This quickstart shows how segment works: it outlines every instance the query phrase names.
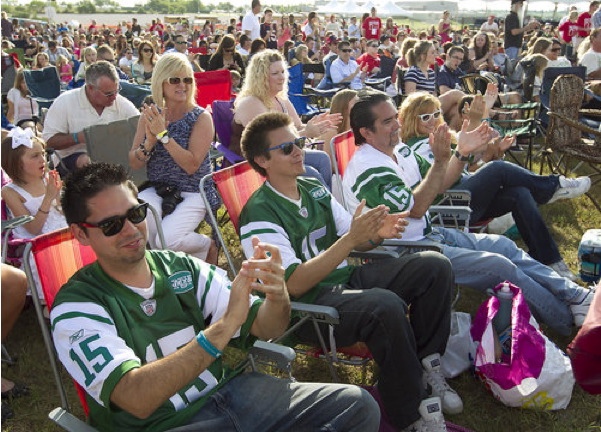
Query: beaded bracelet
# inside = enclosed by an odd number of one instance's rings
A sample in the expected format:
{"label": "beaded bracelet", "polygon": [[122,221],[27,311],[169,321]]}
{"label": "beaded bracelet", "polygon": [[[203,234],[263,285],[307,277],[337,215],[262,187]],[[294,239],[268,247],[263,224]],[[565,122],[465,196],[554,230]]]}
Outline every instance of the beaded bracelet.
{"label": "beaded bracelet", "polygon": [[40,208],[42,207],[38,208],[38,212],[40,212],[40,213],[48,215],[51,212],[49,211],[45,211]]}
{"label": "beaded bracelet", "polygon": [[218,349],[208,340],[204,334],[204,331],[200,331],[196,338],[197,342],[201,348],[205,350],[208,354],[217,359],[222,356],[222,352]]}

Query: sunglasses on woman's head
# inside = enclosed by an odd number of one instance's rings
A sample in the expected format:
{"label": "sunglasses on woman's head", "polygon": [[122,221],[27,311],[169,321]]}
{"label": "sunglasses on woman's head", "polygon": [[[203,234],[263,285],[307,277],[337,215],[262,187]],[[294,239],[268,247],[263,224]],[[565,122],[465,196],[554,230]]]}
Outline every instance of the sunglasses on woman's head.
{"label": "sunglasses on woman's head", "polygon": [[290,155],[292,152],[295,146],[302,150],[304,149],[307,138],[305,137],[299,137],[293,140],[295,141],[287,142],[283,143],[273,147],[268,148],[267,151],[271,151],[281,149],[284,155]]}
{"label": "sunglasses on woman's head", "polygon": [[81,226],[88,228],[99,228],[106,237],[110,237],[119,234],[122,230],[126,219],[135,225],[140,223],[147,217],[148,203],[142,203],[130,209],[129,209],[125,215],[110,217],[96,224],[84,222],[78,224]]}
{"label": "sunglasses on woman's head", "polygon": [[421,114],[419,115],[418,116],[422,122],[427,122],[431,120],[432,118],[437,119],[439,118],[441,114],[441,110],[438,110],[432,113]]}
{"label": "sunglasses on woman's head", "polygon": [[176,85],[183,81],[184,84],[188,84],[189,85],[193,84],[195,78],[191,77],[186,77],[182,78],[178,77],[170,77],[166,80],[170,83],[168,84]]}

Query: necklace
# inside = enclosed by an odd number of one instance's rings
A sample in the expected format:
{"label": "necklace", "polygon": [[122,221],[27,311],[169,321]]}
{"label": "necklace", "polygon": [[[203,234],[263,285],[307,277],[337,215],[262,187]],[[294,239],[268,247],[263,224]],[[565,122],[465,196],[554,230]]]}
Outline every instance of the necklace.
{"label": "necklace", "polygon": [[276,96],[275,99],[278,104],[279,104],[280,108],[283,113],[286,113],[286,111],[283,105]]}

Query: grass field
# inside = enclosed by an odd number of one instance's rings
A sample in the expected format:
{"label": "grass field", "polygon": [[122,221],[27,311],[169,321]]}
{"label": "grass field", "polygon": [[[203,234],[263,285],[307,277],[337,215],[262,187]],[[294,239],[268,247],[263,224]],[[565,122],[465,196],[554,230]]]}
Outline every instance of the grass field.
{"label": "grass field", "polygon": [[[567,410],[547,412],[507,408],[495,400],[471,374],[466,373],[449,382],[464,399],[465,411],[460,415],[448,416],[447,420],[479,432],[594,432],[601,432],[601,396],[591,396],[582,391],[577,385],[574,389],[572,400]],[[24,312],[6,343],[9,352],[18,356],[18,364],[8,367],[2,364],[2,376],[28,384],[32,395],[12,401],[12,406],[16,415],[14,419],[2,423],[2,431],[26,432],[59,430],[47,418],[47,413],[59,404],[59,398],[47,360],[47,356],[32,307]],[[577,269],[577,247],[584,231],[591,228],[601,228],[601,213],[594,208],[587,196],[568,201],[561,201],[542,207],[541,210],[568,264],[573,270]],[[294,376],[301,381],[330,381],[330,376],[324,362],[298,356],[294,366]],[[473,313],[485,297],[471,290],[463,289],[458,309]],[[364,380],[360,368],[340,367],[338,372],[343,381],[359,384]],[[76,413],[82,415],[74,390],[69,378],[64,374],[64,381]],[[549,336],[563,350],[576,333],[569,337],[561,337],[547,330]],[[365,379],[369,383],[374,375],[373,367],[368,367]],[[592,192],[601,197],[601,185],[596,185]]]}

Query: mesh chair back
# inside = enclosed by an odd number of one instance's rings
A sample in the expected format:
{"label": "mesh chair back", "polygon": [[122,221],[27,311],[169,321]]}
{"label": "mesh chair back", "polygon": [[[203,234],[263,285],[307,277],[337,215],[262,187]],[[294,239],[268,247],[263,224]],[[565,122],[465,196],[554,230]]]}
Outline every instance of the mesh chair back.
{"label": "mesh chair back", "polygon": [[37,101],[41,108],[44,107],[48,108],[52,103],[61,93],[61,87],[60,80],[57,69],[53,66],[49,66],[39,70],[24,70],[24,78],[32,98]]}

